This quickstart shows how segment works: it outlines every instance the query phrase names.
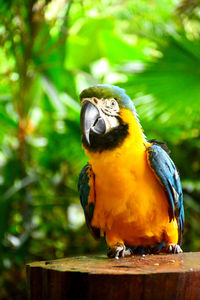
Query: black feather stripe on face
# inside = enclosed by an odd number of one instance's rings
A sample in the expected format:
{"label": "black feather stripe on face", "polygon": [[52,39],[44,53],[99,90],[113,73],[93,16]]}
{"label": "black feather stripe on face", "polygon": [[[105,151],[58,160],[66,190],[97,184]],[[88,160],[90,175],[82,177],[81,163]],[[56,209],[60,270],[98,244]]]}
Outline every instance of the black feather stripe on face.
{"label": "black feather stripe on face", "polygon": [[90,146],[87,142],[84,136],[82,136],[82,142],[84,146],[88,151],[93,152],[101,152],[107,150],[112,150],[116,148],[122,144],[124,140],[128,135],[128,124],[124,124],[121,118],[117,117],[119,121],[120,125],[114,128],[110,131],[103,135],[98,135],[94,133],[91,133],[90,138]]}

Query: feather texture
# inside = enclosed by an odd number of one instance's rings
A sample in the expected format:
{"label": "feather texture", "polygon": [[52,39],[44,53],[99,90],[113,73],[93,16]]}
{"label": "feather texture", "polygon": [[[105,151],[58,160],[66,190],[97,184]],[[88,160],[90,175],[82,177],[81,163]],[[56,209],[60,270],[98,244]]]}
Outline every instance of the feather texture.
{"label": "feather texture", "polygon": [[148,156],[150,165],[159,180],[164,187],[168,197],[169,209],[169,217],[170,221],[175,218],[177,219],[179,228],[179,239],[178,243],[181,244],[184,227],[184,219],[183,198],[182,189],[178,172],[173,162],[170,158],[166,151],[164,150],[156,143],[148,148]]}
{"label": "feather texture", "polygon": [[92,234],[96,239],[100,238],[100,232],[98,228],[92,226],[91,223],[94,211],[95,205],[95,191],[94,186],[95,176],[93,172],[90,164],[88,162],[83,168],[79,176],[78,185],[78,190],[80,197],[81,204],[83,208],[87,225],[90,230]]}

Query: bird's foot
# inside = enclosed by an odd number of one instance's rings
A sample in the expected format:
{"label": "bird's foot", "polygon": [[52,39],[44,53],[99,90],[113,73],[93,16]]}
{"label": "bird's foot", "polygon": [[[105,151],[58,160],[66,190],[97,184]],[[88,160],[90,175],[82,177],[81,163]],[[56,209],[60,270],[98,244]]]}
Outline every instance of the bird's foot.
{"label": "bird's foot", "polygon": [[114,247],[110,248],[107,254],[109,258],[114,258],[119,259],[121,257],[125,257],[133,255],[133,253],[131,249],[129,248],[126,249],[125,245],[120,243],[117,243]]}
{"label": "bird's foot", "polygon": [[178,253],[182,253],[183,251],[180,246],[181,245],[171,243],[170,245],[169,243],[165,249],[167,253],[178,254]]}

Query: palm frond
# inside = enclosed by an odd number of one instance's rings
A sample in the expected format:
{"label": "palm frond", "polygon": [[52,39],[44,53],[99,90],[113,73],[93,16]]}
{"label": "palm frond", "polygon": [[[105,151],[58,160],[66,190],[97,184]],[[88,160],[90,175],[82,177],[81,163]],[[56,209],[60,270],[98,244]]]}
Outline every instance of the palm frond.
{"label": "palm frond", "polygon": [[176,117],[181,119],[186,117],[195,118],[200,110],[200,47],[199,43],[189,40],[184,36],[179,35],[175,37],[171,36],[168,39],[168,46],[164,48],[159,48],[162,54],[161,58],[148,64],[143,72],[130,76],[128,81],[124,85],[128,93],[131,97],[136,98],[140,95],[145,95],[152,94],[155,100],[153,104],[158,106],[163,113],[167,111],[174,115]]}

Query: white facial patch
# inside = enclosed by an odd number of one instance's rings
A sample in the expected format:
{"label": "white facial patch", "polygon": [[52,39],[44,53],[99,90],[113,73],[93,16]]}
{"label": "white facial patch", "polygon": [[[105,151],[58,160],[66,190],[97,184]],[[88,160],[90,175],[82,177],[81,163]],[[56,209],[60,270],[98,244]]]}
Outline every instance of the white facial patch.
{"label": "white facial patch", "polygon": [[116,127],[119,126],[119,120],[116,118],[119,114],[120,109],[117,101],[113,98],[108,98],[110,99],[103,98],[99,99],[95,97],[90,97],[92,98],[86,98],[82,99],[82,105],[85,101],[89,101],[90,102],[98,108],[100,115],[104,120],[106,124],[106,133],[110,131],[111,129]]}

